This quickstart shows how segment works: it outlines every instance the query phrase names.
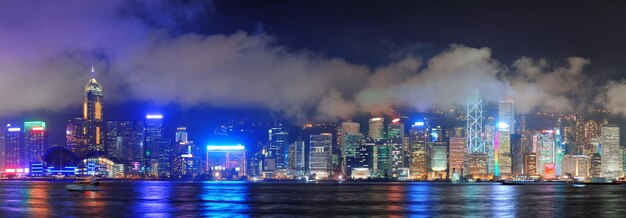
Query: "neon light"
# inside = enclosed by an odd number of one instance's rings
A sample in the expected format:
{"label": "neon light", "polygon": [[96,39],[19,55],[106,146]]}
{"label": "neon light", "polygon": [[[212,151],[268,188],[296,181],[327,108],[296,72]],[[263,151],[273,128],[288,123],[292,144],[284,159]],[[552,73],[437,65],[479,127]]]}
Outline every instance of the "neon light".
{"label": "neon light", "polygon": [[423,126],[426,124],[422,121],[417,121],[419,122],[415,122],[414,126]]}
{"label": "neon light", "polygon": [[194,156],[191,154],[182,154],[181,157],[186,158],[190,158]]}
{"label": "neon light", "polygon": [[5,169],[5,172],[10,173],[14,173],[17,171],[14,169]]}
{"label": "neon light", "polygon": [[147,116],[146,114],[146,119],[162,119],[163,117],[163,115],[157,114],[148,114]]}
{"label": "neon light", "polygon": [[34,127],[30,130],[35,131],[42,131],[45,129],[42,127]]}
{"label": "neon light", "polygon": [[239,144],[235,145],[208,145],[207,148],[208,151],[228,151],[230,150],[241,151],[245,150],[245,147],[242,145]]}
{"label": "neon light", "polygon": [[21,128],[8,128],[8,131],[11,132],[17,132],[21,131]]}
{"label": "neon light", "polygon": [[379,121],[383,118],[378,117],[376,118],[372,118],[369,120],[374,121]]}
{"label": "neon light", "polygon": [[495,177],[499,176],[499,163],[498,159],[499,145],[499,135],[497,131],[494,138],[494,175]]}
{"label": "neon light", "polygon": [[400,118],[396,118],[392,120],[392,123],[396,123],[400,121]]}

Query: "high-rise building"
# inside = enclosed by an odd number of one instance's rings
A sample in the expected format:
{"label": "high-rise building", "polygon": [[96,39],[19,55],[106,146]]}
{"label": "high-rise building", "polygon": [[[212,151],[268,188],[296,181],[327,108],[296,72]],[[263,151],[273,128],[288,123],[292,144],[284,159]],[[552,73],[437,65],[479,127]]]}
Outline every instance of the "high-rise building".
{"label": "high-rise building", "polygon": [[[337,135],[337,149],[339,149],[340,156],[341,160],[341,170],[344,175],[348,175],[351,171],[347,170],[348,166],[347,159],[345,155],[346,153],[345,149],[346,137],[349,134],[355,134],[360,133],[360,124],[355,122],[348,121],[340,123],[342,125],[338,128]],[[358,150],[358,144],[357,147],[353,147],[354,151]],[[350,154],[354,154],[355,152],[349,151]],[[354,160],[354,155],[352,157]]]}
{"label": "high-rise building", "polygon": [[510,126],[506,123],[498,123],[498,128],[494,143],[495,147],[495,171],[494,175],[497,177],[506,177],[512,175],[511,145],[510,147]]}
{"label": "high-rise building", "polygon": [[287,154],[289,142],[288,124],[286,120],[277,120],[274,125],[269,131],[269,146],[267,152],[266,159],[274,159],[275,169],[280,170],[287,170]]}
{"label": "high-rise building", "polygon": [[602,169],[601,165],[602,161],[602,157],[601,157],[600,153],[593,153],[590,159],[589,173],[591,177],[600,177],[602,174]]}
{"label": "high-rise building", "polygon": [[483,130],[482,132],[483,124],[483,115],[482,100],[480,96],[478,90],[474,95],[468,99],[467,104],[467,129],[468,151],[470,153],[485,153],[485,144],[483,140]]}
{"label": "high-rise building", "polygon": [[369,119],[369,128],[368,137],[375,139],[383,139],[385,135],[384,126],[384,118],[382,117],[375,117]]}
{"label": "high-rise building", "polygon": [[85,139],[85,143],[82,148],[76,149],[78,155],[84,155],[87,153],[95,151],[100,152],[104,152],[103,116],[103,90],[101,85],[96,81],[94,69],[92,65],[91,72],[91,77],[84,89],[85,99],[84,97],[83,112],[83,119],[84,123],[83,127],[83,131]]}
{"label": "high-rise building", "polygon": [[524,151],[521,142],[521,135],[519,134],[511,134],[511,138],[510,140],[511,144],[511,148],[512,172],[515,175],[522,175],[523,173],[523,159]]}
{"label": "high-rise building", "polygon": [[537,170],[537,161],[536,154],[534,153],[525,153],[523,159],[523,174],[526,175],[538,175]]}
{"label": "high-rise building", "polygon": [[390,154],[391,158],[390,162],[391,166],[391,176],[394,178],[401,178],[404,171],[405,166],[404,161],[404,151],[402,142],[402,138],[392,138],[387,141],[390,145]]}
{"label": "high-rise building", "polygon": [[66,143],[67,147],[74,153],[79,156],[83,156],[87,153],[87,149],[86,144],[84,132],[84,122],[83,118],[77,117],[68,120],[66,126]]}
{"label": "high-rise building", "polygon": [[200,154],[199,150],[191,140],[190,142],[188,136],[187,127],[177,127],[175,135],[175,141],[171,153],[172,158],[171,163],[171,177],[179,177],[192,178],[200,173]]}
{"label": "high-rise building", "polygon": [[360,133],[349,133],[344,135],[343,152],[343,156],[345,164],[345,171],[350,174],[353,168],[361,168],[361,161],[359,152],[361,147],[365,145],[365,137]]}
{"label": "high-rise building", "polygon": [[366,141],[366,145],[369,145],[373,147],[372,158],[373,158],[372,165],[373,163],[372,170],[374,177],[379,178],[390,178],[392,172],[391,165],[391,154],[392,146],[385,140],[379,140],[369,139]]}
{"label": "high-rise building", "polygon": [[427,127],[424,121],[418,121],[411,127],[410,134],[411,157],[410,160],[410,171],[412,179],[427,179],[428,173],[428,158],[426,142],[427,136]]}
{"label": "high-rise building", "polygon": [[404,124],[403,124],[399,122],[399,118],[398,117],[396,122],[394,122],[390,123],[388,129],[388,138],[391,139],[398,139],[402,140],[404,137]]}
{"label": "high-rise building", "polygon": [[556,156],[555,143],[553,130],[545,130],[537,135],[538,139],[537,156],[537,166],[536,168],[539,175],[546,177],[548,173],[544,172],[547,167],[553,169],[554,167]]}
{"label": "high-rise building", "polygon": [[515,133],[516,131],[515,115],[514,110],[514,101],[512,100],[499,100],[498,103],[498,123],[502,123],[506,124],[511,128],[509,129],[511,133]]}
{"label": "high-rise building", "polygon": [[332,170],[332,156],[331,152],[332,146],[332,133],[323,133],[318,135],[310,135],[310,141],[309,168],[310,174],[315,174],[319,178],[328,178]]}
{"label": "high-rise building", "polygon": [[588,157],[584,155],[564,155],[562,163],[562,170],[561,168],[562,175],[567,175],[568,173],[571,177],[578,178],[584,178],[589,176],[589,164],[590,162]]}
{"label": "high-rise building", "polygon": [[5,134],[1,134],[0,137],[0,172],[5,172],[6,166],[6,146],[5,139],[6,135]]}
{"label": "high-rise building", "polygon": [[448,178],[449,178],[455,181],[459,180],[461,175],[463,175],[463,171],[465,159],[466,149],[466,139],[463,137],[451,137],[449,141],[449,161]]}
{"label": "high-rise building", "polygon": [[305,142],[301,140],[296,140],[296,141],[290,144],[288,157],[289,167],[289,174],[297,177],[301,177],[305,175],[305,162],[306,164],[305,157]]}
{"label": "high-rise building", "polygon": [[623,170],[622,166],[623,158],[622,150],[620,144],[619,127],[615,125],[610,125],[601,128],[602,149],[601,162],[601,167],[602,169],[601,176],[605,177],[608,179],[614,179],[623,176]]}
{"label": "high-rise building", "polygon": [[485,144],[485,150],[487,161],[486,172],[489,174],[495,174],[496,153],[496,143],[495,145],[496,140],[496,136],[498,132],[496,125],[493,120],[484,125],[483,131],[484,133],[483,137],[483,140]]}
{"label": "high-rise building", "polygon": [[144,163],[146,175],[155,177],[159,176],[159,160],[161,156],[160,153],[163,141],[163,116],[159,114],[150,114],[146,116],[145,125],[145,140],[144,145],[145,149],[144,158],[145,163]]}
{"label": "high-rise building", "polygon": [[447,176],[448,158],[447,144],[444,142],[432,142],[428,143],[429,153],[429,179],[433,180],[438,179],[446,179]]}
{"label": "high-rise building", "polygon": [[32,121],[28,122],[24,122],[24,140],[25,164],[43,163],[42,158],[45,151],[48,147],[48,135],[46,127],[46,123],[41,121]]}
{"label": "high-rise building", "polygon": [[119,164],[124,164],[124,174],[129,175],[139,175],[141,170],[143,153],[143,146],[144,140],[143,136],[144,126],[143,122],[131,121],[107,121],[105,126],[106,130],[105,139],[105,149],[108,158]]}
{"label": "high-rise building", "polygon": [[14,126],[8,125],[5,134],[6,158],[6,169],[22,169],[28,166],[25,157],[23,133],[21,128]]}

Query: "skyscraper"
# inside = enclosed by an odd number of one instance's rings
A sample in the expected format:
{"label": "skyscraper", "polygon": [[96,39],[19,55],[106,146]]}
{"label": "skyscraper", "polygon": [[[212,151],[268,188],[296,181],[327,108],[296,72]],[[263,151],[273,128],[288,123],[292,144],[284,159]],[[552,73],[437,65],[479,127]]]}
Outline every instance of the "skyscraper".
{"label": "skyscraper", "polygon": [[332,156],[331,152],[332,146],[332,133],[323,133],[318,135],[310,135],[310,140],[309,169],[311,174],[315,174],[319,178],[328,178],[332,170]]}
{"label": "skyscraper", "polygon": [[480,96],[477,90],[475,94],[467,100],[467,129],[468,151],[470,153],[485,153],[485,144],[482,137],[483,131],[482,132],[483,122],[483,117],[482,100]]}
{"label": "skyscraper", "polygon": [[537,149],[537,165],[536,169],[538,174],[544,177],[552,177],[545,172],[546,168],[553,169],[555,162],[556,157],[554,135],[553,130],[545,130],[537,135],[538,139],[537,140],[538,144]]}
{"label": "skyscraper", "polygon": [[369,121],[369,128],[368,137],[375,139],[383,139],[385,134],[384,133],[384,118],[382,117],[376,117],[374,118],[370,118]]}
{"label": "skyscraper", "polygon": [[433,180],[438,179],[446,179],[447,175],[446,171],[448,164],[448,155],[447,146],[446,142],[428,142],[429,154],[429,179]]}
{"label": "skyscraper", "polygon": [[510,130],[511,134],[515,133],[516,128],[514,108],[514,101],[512,100],[499,100],[498,103],[498,123],[503,123],[507,124],[510,128]]}
{"label": "skyscraper", "polygon": [[4,134],[0,134],[0,172],[5,172],[6,166],[6,146],[5,139],[6,135]]}
{"label": "skyscraper", "polygon": [[45,151],[48,147],[48,136],[46,127],[46,123],[41,121],[33,121],[29,122],[24,122],[24,140],[25,164],[42,163],[42,157]]}
{"label": "skyscraper", "polygon": [[360,168],[360,160],[359,151],[362,145],[363,146],[365,141],[365,137],[360,133],[349,133],[344,136],[344,142],[343,157],[345,160],[345,169],[346,173],[350,174],[353,168]]}
{"label": "skyscraper", "polygon": [[[358,134],[362,136],[360,133],[360,123],[349,122],[342,122],[342,123],[337,135],[337,142],[341,155],[341,169],[343,174],[346,175],[350,173],[351,168],[350,163],[346,162],[348,161],[346,154],[350,155],[351,160],[355,160],[356,155],[355,154],[358,149],[359,145],[354,143],[354,138],[350,139],[351,141],[349,147],[346,144],[348,140],[347,138],[349,134]],[[350,149],[350,151],[346,151],[346,149]]]}
{"label": "skyscraper", "polygon": [[269,131],[269,147],[267,150],[267,159],[275,159],[275,168],[278,170],[287,169],[287,153],[289,142],[288,124],[286,120],[277,120],[274,125]]}
{"label": "skyscraper", "polygon": [[421,121],[417,121],[411,128],[410,133],[411,159],[410,157],[410,171],[412,179],[426,179],[428,172],[428,160],[426,143],[427,135],[427,128],[425,122]]}
{"label": "skyscraper", "polygon": [[103,90],[101,85],[96,81],[94,69],[92,65],[91,72],[91,78],[86,85],[84,89],[85,99],[84,97],[83,112],[83,120],[84,122],[83,131],[85,138],[85,143],[84,147],[77,149],[77,154],[80,156],[84,155],[89,152],[95,151],[100,152],[104,152],[103,118]]}
{"label": "skyscraper", "polygon": [[494,175],[502,177],[510,176],[512,172],[512,167],[510,135],[510,126],[506,123],[498,123],[497,133],[495,139],[494,146],[495,144],[495,171]]}
{"label": "skyscraper", "polygon": [[28,166],[24,157],[25,153],[23,143],[24,143],[22,129],[18,127],[12,126],[7,126],[5,134],[6,158],[6,169],[22,169]]}
{"label": "skyscraper", "polygon": [[605,177],[608,179],[614,179],[623,176],[623,172],[622,163],[623,162],[622,149],[620,148],[619,127],[615,125],[610,125],[601,128],[602,151],[601,158],[601,176]]}
{"label": "skyscraper", "polygon": [[305,145],[304,141],[300,140],[298,140],[290,144],[288,159],[289,159],[289,174],[298,177],[304,176],[305,162]]}
{"label": "skyscraper", "polygon": [[84,126],[84,122],[83,118],[77,117],[68,120],[66,126],[66,144],[68,148],[78,156],[84,156],[87,152],[87,148],[85,144]]}
{"label": "skyscraper", "polygon": [[449,143],[449,161],[448,178],[450,178],[454,181],[459,180],[460,176],[462,175],[462,171],[464,167],[465,156],[466,150],[466,139],[463,137],[451,137]]}
{"label": "skyscraper", "polygon": [[159,114],[150,114],[146,116],[145,125],[145,141],[144,145],[146,150],[144,154],[145,160],[145,169],[146,175],[157,177],[159,174],[159,163],[161,147],[163,142],[163,116]]}

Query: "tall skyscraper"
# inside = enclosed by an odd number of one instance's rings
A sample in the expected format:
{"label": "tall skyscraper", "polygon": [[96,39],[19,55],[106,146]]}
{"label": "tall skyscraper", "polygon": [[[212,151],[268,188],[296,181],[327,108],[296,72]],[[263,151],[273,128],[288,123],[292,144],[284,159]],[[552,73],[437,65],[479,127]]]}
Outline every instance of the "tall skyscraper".
{"label": "tall skyscraper", "polygon": [[447,175],[448,159],[447,142],[428,142],[429,154],[429,179],[431,180],[442,179],[446,179]]}
{"label": "tall skyscraper", "polygon": [[399,178],[402,176],[404,165],[405,167],[404,160],[404,150],[402,140],[404,138],[399,138],[395,137],[395,138],[388,139],[388,142],[390,146],[390,152],[391,176],[394,178]]}
{"label": "tall skyscraper", "polygon": [[[354,145],[354,139],[351,139],[352,141],[349,148],[346,145],[347,138],[349,134],[360,134],[360,123],[351,122],[347,121],[348,122],[342,122],[339,130],[337,134],[337,142],[341,155],[341,169],[343,174],[346,175],[350,173],[350,168],[346,154],[350,155],[351,160],[356,160],[356,155],[355,155],[359,145]],[[346,151],[346,149],[351,149],[350,151]]]}
{"label": "tall skyscraper", "polygon": [[610,125],[601,128],[602,149],[601,160],[601,176],[605,177],[608,179],[614,179],[623,176],[623,170],[622,165],[623,159],[622,150],[620,144],[619,127],[615,125]]}
{"label": "tall skyscraper", "polygon": [[83,118],[78,117],[74,118],[68,120],[66,126],[66,143],[67,147],[73,152],[80,157],[85,155],[87,152],[87,148],[85,142],[84,126],[84,122]]}
{"label": "tall skyscraper", "polygon": [[395,122],[390,123],[388,129],[388,138],[391,139],[400,139],[400,140],[404,138],[404,124],[402,123],[400,123],[399,119],[396,119]]}
{"label": "tall skyscraper", "polygon": [[385,135],[384,128],[384,118],[382,117],[375,117],[369,119],[369,126],[368,137],[375,139],[383,139]]}
{"label": "tall skyscraper", "polygon": [[274,125],[269,131],[269,146],[267,150],[267,159],[275,159],[275,168],[278,170],[287,169],[287,154],[289,142],[289,135],[288,131],[289,129],[288,124],[286,120],[277,120]]}
{"label": "tall skyscraper", "polygon": [[545,178],[549,178],[553,176],[549,174],[545,169],[553,169],[555,164],[556,155],[555,150],[555,145],[554,134],[553,130],[545,130],[537,135],[538,139],[537,153],[537,173]]}
{"label": "tall skyscraper", "polygon": [[344,136],[344,143],[343,156],[345,164],[345,170],[347,174],[350,174],[353,168],[360,168],[360,159],[359,152],[360,148],[364,145],[365,141],[365,137],[360,133],[349,133]]}
{"label": "tall skyscraper", "polygon": [[468,141],[468,153],[485,153],[485,144],[482,137],[483,131],[482,132],[483,122],[483,117],[482,100],[480,96],[478,90],[467,102],[467,134],[466,134]]}
{"label": "tall skyscraper", "polygon": [[511,135],[512,134],[516,132],[516,128],[514,108],[514,101],[512,100],[499,100],[498,103],[498,123],[503,123],[507,124],[510,128]]}
{"label": "tall skyscraper", "polygon": [[297,177],[301,177],[305,175],[305,142],[301,140],[296,140],[296,141],[290,144],[289,151],[288,160],[289,158],[289,174]]}
{"label": "tall skyscraper", "polygon": [[48,135],[46,127],[46,123],[41,121],[33,121],[29,122],[24,122],[24,140],[25,164],[42,163],[42,157],[45,151],[48,147]]}
{"label": "tall skyscraper", "polygon": [[410,134],[411,157],[410,160],[410,173],[412,179],[426,179],[428,174],[428,157],[426,144],[427,134],[427,127],[426,123],[422,121],[418,121],[411,127]]}
{"label": "tall skyscraper", "polygon": [[315,174],[319,178],[328,178],[332,170],[332,156],[331,152],[332,146],[332,133],[323,133],[318,135],[310,135],[310,143],[309,166],[309,170],[311,174]]}
{"label": "tall skyscraper", "polygon": [[512,167],[510,135],[510,126],[506,123],[498,123],[497,133],[494,141],[495,149],[495,171],[494,175],[498,177],[503,177],[510,176],[512,172]]}
{"label": "tall skyscraper", "polygon": [[454,181],[458,181],[463,173],[462,173],[464,166],[465,157],[466,149],[466,139],[463,137],[451,137],[449,143],[449,162],[448,177]]}
{"label": "tall skyscraper", "polygon": [[145,141],[144,145],[146,150],[144,154],[145,160],[145,169],[146,175],[152,176],[156,177],[159,176],[159,160],[161,156],[160,153],[163,141],[163,116],[159,114],[150,114],[146,116],[145,125]]}
{"label": "tall skyscraper", "polygon": [[95,151],[100,152],[104,152],[103,116],[103,90],[101,85],[96,81],[94,69],[92,65],[91,72],[91,78],[86,85],[84,89],[85,99],[84,97],[83,112],[83,119],[84,123],[83,130],[85,138],[85,147],[77,149],[79,155],[84,155],[89,152]]}
{"label": "tall skyscraper", "polygon": [[22,129],[18,127],[14,126],[7,126],[5,134],[6,158],[6,169],[22,169],[27,167],[25,156],[23,135]]}

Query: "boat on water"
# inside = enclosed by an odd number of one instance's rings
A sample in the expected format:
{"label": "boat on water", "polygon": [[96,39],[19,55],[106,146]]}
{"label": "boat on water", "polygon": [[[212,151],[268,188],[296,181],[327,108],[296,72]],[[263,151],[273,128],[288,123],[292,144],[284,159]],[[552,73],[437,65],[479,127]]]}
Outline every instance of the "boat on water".
{"label": "boat on water", "polygon": [[70,185],[66,185],[66,189],[70,191],[99,191],[100,189],[100,188],[94,185],[73,184],[68,184]]}
{"label": "boat on water", "polygon": [[563,181],[506,181],[506,180],[501,182],[502,185],[559,185],[568,184],[567,182]]}

